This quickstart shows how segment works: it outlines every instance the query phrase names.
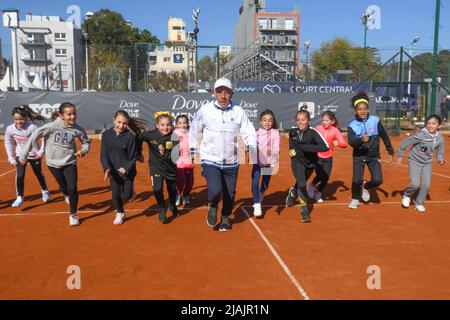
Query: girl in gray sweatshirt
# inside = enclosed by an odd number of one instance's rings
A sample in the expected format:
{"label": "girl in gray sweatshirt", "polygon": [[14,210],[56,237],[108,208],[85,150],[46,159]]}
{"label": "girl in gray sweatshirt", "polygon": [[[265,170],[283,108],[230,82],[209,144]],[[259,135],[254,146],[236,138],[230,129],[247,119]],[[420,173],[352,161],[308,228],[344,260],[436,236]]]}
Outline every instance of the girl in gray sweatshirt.
{"label": "girl in gray sweatshirt", "polygon": [[[28,154],[33,146],[39,139],[43,138],[45,142],[45,154],[47,166],[57,181],[66,201],[70,206],[69,226],[76,226],[80,225],[77,214],[78,197],[77,184],[77,157],[83,157],[90,151],[90,141],[84,129],[76,123],[77,114],[75,105],[69,102],[66,102],[60,105],[59,110],[60,117],[48,124],[41,127],[34,132],[23,148],[20,155],[19,160],[22,164],[26,163]],[[80,140],[82,144],[81,150],[77,151],[76,143],[76,139]]]}
{"label": "girl in gray sweatshirt", "polygon": [[432,115],[427,118],[424,128],[410,137],[404,140],[399,147],[397,164],[401,163],[406,147],[412,146],[409,152],[409,170],[410,184],[405,191],[402,200],[402,206],[408,208],[413,194],[419,189],[417,196],[414,202],[416,210],[422,213],[426,211],[424,205],[424,201],[428,193],[430,188],[432,168],[432,163],[434,155],[434,151],[437,150],[437,160],[440,165],[444,165],[444,140],[439,131],[442,122],[440,117],[436,115]]}

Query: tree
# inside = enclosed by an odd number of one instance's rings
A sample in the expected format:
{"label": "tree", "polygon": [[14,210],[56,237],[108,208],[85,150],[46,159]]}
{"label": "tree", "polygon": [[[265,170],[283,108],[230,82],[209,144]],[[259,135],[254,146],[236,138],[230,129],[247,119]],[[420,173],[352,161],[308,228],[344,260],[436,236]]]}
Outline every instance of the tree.
{"label": "tree", "polygon": [[[349,40],[342,38],[336,38],[330,42],[326,42],[322,44],[320,49],[312,54],[312,63],[316,80],[327,81],[339,70],[353,70],[353,75],[349,77],[349,80],[361,80],[363,71],[366,76],[370,75],[373,72],[380,66],[378,52],[375,48],[366,47],[365,49],[360,47],[354,46]],[[373,79],[377,79],[382,78],[382,74],[380,71]]]}
{"label": "tree", "polygon": [[187,85],[188,79],[186,71],[175,71],[170,73],[164,72],[158,72],[152,73],[149,77],[150,86],[154,91],[159,92],[187,92]]}
{"label": "tree", "polygon": [[[432,61],[433,57],[432,53],[424,53],[413,57],[414,61],[412,64],[412,81],[423,81],[424,78],[429,78],[432,73]],[[438,54],[438,68],[437,75],[442,78],[441,82],[444,86],[447,85],[447,80],[449,76],[450,60],[450,50],[441,50]],[[406,66],[405,68],[409,67],[408,60],[405,64]],[[416,61],[420,66],[420,67],[415,63]]]}
{"label": "tree", "polygon": [[215,77],[216,73],[216,62],[208,55],[206,55],[198,61],[198,79],[204,82],[213,81]]}
{"label": "tree", "polygon": [[[92,50],[97,49],[94,53],[96,58],[89,61],[89,66],[90,74],[97,74],[98,70],[107,66],[117,67],[121,74],[128,72],[128,68],[132,68],[132,85],[134,90],[139,90],[143,88],[140,82],[146,78],[146,72],[148,63],[147,48],[143,43],[151,43],[157,45],[160,43],[159,39],[151,34],[149,30],[145,29],[141,31],[123,18],[122,14],[106,9],[101,9],[88,19],[86,19],[82,25],[83,30],[87,34],[92,55]],[[102,50],[106,51],[103,56],[97,51]],[[139,88],[136,86],[139,81]],[[106,61],[101,59],[110,59]],[[96,81],[96,77],[93,81]]]}

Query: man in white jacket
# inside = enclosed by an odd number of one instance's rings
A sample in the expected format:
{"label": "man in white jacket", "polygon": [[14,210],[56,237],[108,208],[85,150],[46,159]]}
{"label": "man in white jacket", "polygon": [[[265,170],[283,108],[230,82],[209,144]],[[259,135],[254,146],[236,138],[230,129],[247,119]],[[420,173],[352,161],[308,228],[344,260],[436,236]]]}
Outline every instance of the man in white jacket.
{"label": "man in white jacket", "polygon": [[202,169],[207,182],[209,207],[206,219],[207,225],[214,228],[217,224],[218,203],[221,195],[223,199],[222,218],[219,227],[219,231],[231,231],[231,225],[230,216],[233,209],[239,165],[238,148],[238,135],[241,136],[252,159],[256,154],[256,135],[255,128],[246,115],[243,109],[232,102],[233,90],[230,80],[222,77],[215,82],[214,91],[214,100],[204,105],[196,112],[189,131],[189,143],[192,155],[197,153],[197,138],[202,132],[202,140],[200,144],[200,154]]}

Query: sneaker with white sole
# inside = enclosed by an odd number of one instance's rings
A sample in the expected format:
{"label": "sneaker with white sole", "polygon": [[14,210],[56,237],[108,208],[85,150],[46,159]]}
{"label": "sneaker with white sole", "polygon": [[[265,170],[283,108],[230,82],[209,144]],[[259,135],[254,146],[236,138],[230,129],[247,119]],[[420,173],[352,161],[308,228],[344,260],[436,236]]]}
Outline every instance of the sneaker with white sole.
{"label": "sneaker with white sole", "polygon": [[297,198],[297,190],[293,187],[291,187],[288,192],[288,194],[286,198],[286,204],[289,208],[290,207],[294,206],[295,202],[295,201]]}
{"label": "sneaker with white sole", "polygon": [[254,211],[254,213],[253,213],[255,217],[261,217],[262,215],[261,203],[256,203],[253,205]]}
{"label": "sneaker with white sole", "polygon": [[315,199],[317,203],[323,203],[322,194],[318,191],[317,191],[314,196]]}
{"label": "sneaker with white sole", "polygon": [[407,208],[410,206],[411,198],[407,196],[404,195],[402,199],[402,207]]}
{"label": "sneaker with white sole", "polygon": [[208,226],[214,228],[217,224],[217,207],[214,207],[210,205],[209,204],[208,211],[206,218],[206,221]]}
{"label": "sneaker with white sole", "polygon": [[307,192],[307,194],[308,198],[313,199],[317,190],[316,189],[313,183],[311,181],[309,184],[309,188]]}
{"label": "sneaker with white sole", "polygon": [[370,199],[370,195],[369,191],[365,188],[366,182],[367,181],[364,181],[361,188],[362,188],[362,199],[364,202],[368,202]]}
{"label": "sneaker with white sole", "polygon": [[42,200],[44,203],[48,203],[50,200],[50,192],[46,190],[44,191],[42,191]]}
{"label": "sneaker with white sole", "polygon": [[356,199],[352,199],[348,207],[351,209],[357,209],[360,205],[360,201]]}
{"label": "sneaker with white sole", "polygon": [[69,215],[69,225],[72,227],[81,225],[80,224],[80,223],[78,219],[78,216],[76,214],[73,214]]}
{"label": "sneaker with white sole", "polygon": [[122,225],[124,222],[125,213],[121,213],[117,212],[116,215],[115,219],[113,223],[115,225]]}
{"label": "sneaker with white sole", "polygon": [[177,195],[176,198],[175,206],[176,204],[176,206],[180,206],[181,205],[181,201],[182,197],[181,195]]}
{"label": "sneaker with white sole", "polygon": [[302,206],[301,209],[301,217],[302,223],[307,223],[311,222],[311,219],[309,210],[307,206]]}
{"label": "sneaker with white sole", "polygon": [[189,196],[183,196],[183,204],[185,205],[189,205],[191,203],[190,198]]}
{"label": "sneaker with white sole", "polygon": [[231,222],[229,217],[223,216],[221,222],[219,226],[219,231],[222,232],[227,232],[231,231],[232,227]]}
{"label": "sneaker with white sole", "polygon": [[70,201],[69,196],[64,196],[64,201],[69,205],[70,205]]}
{"label": "sneaker with white sole", "polygon": [[18,208],[22,205],[24,201],[24,197],[20,196],[18,196],[14,202],[13,202],[11,206],[14,208]]}
{"label": "sneaker with white sole", "polygon": [[418,203],[414,201],[415,209],[416,210],[420,213],[425,213],[426,211],[426,210],[423,204],[418,204]]}

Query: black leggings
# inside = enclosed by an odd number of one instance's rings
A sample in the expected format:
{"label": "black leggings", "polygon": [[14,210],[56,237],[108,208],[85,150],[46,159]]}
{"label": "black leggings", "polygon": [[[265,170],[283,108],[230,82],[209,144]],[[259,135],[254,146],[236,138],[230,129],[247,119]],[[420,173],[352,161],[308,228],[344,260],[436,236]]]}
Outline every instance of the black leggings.
{"label": "black leggings", "polygon": [[296,159],[292,159],[291,162],[291,168],[296,180],[296,184],[295,187],[297,188],[298,196],[305,202],[307,202],[307,194],[306,183],[312,174],[314,170],[314,168],[308,168],[306,167]]}
{"label": "black leggings", "polygon": [[[16,173],[16,185],[17,195],[23,197],[24,195],[24,184],[26,168],[27,164],[23,165],[17,160]],[[30,164],[35,175],[39,182],[42,191],[47,190],[47,185],[44,177],[42,173],[42,163],[41,159],[36,160],[34,159],[28,159],[27,163],[31,163]]]}
{"label": "black leggings", "polygon": [[352,199],[359,199],[361,195],[361,187],[363,182],[365,165],[367,165],[369,169],[371,176],[371,181],[366,184],[365,188],[369,189],[377,187],[381,185],[383,181],[382,176],[381,159],[364,159],[353,157],[353,168],[352,191]]}
{"label": "black leggings", "polygon": [[130,179],[124,179],[117,174],[113,174],[109,176],[112,194],[112,201],[115,208],[118,213],[124,213],[124,209],[123,204],[124,202],[128,202],[131,197],[132,197],[134,189],[134,178]]}
{"label": "black leggings", "polygon": [[320,184],[317,189],[320,193],[323,193],[328,183],[331,174],[333,163],[333,158],[331,157],[329,158],[324,158],[326,159],[319,158],[318,165],[315,170],[316,174],[316,175],[312,183],[316,186],[320,181]]}
{"label": "black leggings", "polygon": [[78,199],[77,180],[77,164],[73,164],[60,168],[48,167],[51,172],[55,178],[58,184],[63,195],[69,197],[70,209],[70,214],[76,214],[77,212]]}
{"label": "black leggings", "polygon": [[169,202],[170,208],[175,208],[176,198],[177,190],[176,192],[177,185],[177,181],[168,179],[159,174],[153,174],[151,175],[153,187],[153,192],[157,200],[158,205],[161,209],[166,208],[164,199],[163,188],[164,180],[166,181],[166,185],[169,196]]}

